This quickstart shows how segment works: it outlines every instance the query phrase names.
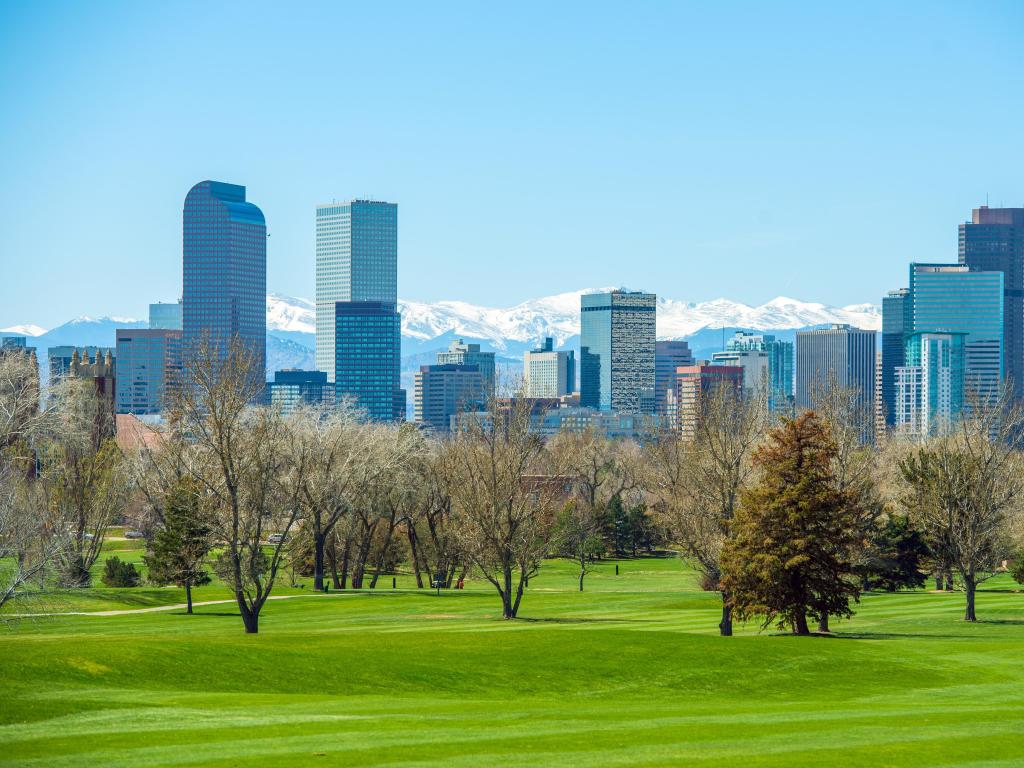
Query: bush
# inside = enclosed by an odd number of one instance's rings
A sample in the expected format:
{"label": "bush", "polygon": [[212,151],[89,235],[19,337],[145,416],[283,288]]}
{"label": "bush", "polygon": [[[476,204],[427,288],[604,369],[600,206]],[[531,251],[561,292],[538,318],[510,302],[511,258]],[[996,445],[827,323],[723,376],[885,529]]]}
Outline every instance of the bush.
{"label": "bush", "polygon": [[134,564],[120,560],[116,555],[106,559],[102,581],[107,587],[135,587],[141,583],[141,576]]}

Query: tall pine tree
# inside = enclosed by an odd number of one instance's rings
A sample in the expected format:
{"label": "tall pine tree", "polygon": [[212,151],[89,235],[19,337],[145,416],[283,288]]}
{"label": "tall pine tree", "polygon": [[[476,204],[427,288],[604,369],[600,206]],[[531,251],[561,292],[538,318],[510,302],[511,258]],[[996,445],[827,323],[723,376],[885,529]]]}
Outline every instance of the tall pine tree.
{"label": "tall pine tree", "polygon": [[212,526],[201,502],[201,495],[194,482],[184,479],[168,494],[164,514],[164,528],[156,534],[151,543],[151,551],[145,558],[151,581],[161,584],[174,584],[185,588],[188,614],[193,614],[192,597],[192,587],[209,583],[211,577],[202,566],[212,546]]}
{"label": "tall pine tree", "polygon": [[822,616],[852,616],[850,601],[858,599],[859,589],[850,577],[852,569],[851,557],[858,543],[855,499],[839,490],[831,467],[836,448],[825,424],[811,411],[778,426],[753,456],[759,475],[757,484],[743,493],[732,525],[733,536],[726,543],[723,555],[723,588],[730,596],[738,618],[764,617],[764,627],[774,622],[801,635],[809,634],[808,619],[820,620]]}

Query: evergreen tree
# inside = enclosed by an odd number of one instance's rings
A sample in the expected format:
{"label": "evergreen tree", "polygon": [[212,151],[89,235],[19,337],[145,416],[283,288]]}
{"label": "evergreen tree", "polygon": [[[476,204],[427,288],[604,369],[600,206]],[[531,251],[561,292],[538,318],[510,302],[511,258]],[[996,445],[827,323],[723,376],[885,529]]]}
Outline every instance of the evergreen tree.
{"label": "evergreen tree", "polygon": [[930,550],[922,532],[913,526],[907,515],[889,515],[885,523],[876,529],[870,537],[864,557],[855,570],[861,578],[863,589],[880,589],[892,592],[904,588],[914,589],[923,586],[926,580],[925,562],[930,555]]}
{"label": "evergreen tree", "polygon": [[184,480],[168,494],[165,510],[165,526],[154,538],[151,544],[151,551],[145,558],[149,571],[149,579],[159,584],[174,584],[185,588],[188,614],[192,613],[192,587],[209,583],[210,577],[202,566],[212,546],[212,528],[211,523],[201,504],[201,498],[195,483]]}
{"label": "evergreen tree", "polygon": [[774,622],[801,635],[809,634],[808,618],[852,615],[850,600],[858,598],[859,590],[851,580],[851,555],[858,542],[856,531],[856,504],[851,495],[838,490],[832,467],[836,446],[823,422],[811,411],[795,419],[787,419],[769,434],[769,440],[754,453],[754,462],[759,471],[759,483],[743,493],[732,526],[733,537],[726,542],[722,558],[724,591],[731,595],[732,607],[741,619],[764,616],[764,627]]}

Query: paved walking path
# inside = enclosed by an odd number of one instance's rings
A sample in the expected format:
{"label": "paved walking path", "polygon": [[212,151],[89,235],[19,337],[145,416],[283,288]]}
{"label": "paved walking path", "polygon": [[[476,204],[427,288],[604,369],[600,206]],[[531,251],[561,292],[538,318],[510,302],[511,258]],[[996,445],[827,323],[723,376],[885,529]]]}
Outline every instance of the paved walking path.
{"label": "paved walking path", "polygon": [[[96,611],[71,611],[63,612],[7,614],[9,618],[34,618],[68,616],[84,616],[107,617],[187,609],[187,603],[182,603],[135,609],[127,609]],[[318,593],[314,592],[305,594],[271,595],[267,600],[283,600],[295,598],[323,598],[345,596],[352,593],[339,592],[325,593]],[[192,602],[194,607],[223,604],[236,604],[236,599],[222,599],[216,600]],[[4,617],[0,613],[0,618]]]}

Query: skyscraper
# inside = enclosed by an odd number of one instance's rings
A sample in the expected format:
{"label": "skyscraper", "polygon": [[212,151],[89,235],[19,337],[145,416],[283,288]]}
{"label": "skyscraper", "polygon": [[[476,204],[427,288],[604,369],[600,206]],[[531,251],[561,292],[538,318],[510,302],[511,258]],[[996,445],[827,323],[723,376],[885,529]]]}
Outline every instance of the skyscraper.
{"label": "skyscraper", "polygon": [[421,366],[414,376],[414,401],[413,410],[415,423],[438,432],[450,432],[451,418],[461,413],[468,413],[479,410],[483,404],[484,396],[483,379],[477,365],[439,364]]}
{"label": "skyscraper", "polygon": [[575,356],[573,351],[554,351],[553,340],[549,336],[541,347],[524,353],[524,380],[527,398],[556,398],[572,393],[575,389],[576,374],[575,369]]}
{"label": "skyscraper", "polygon": [[164,410],[167,398],[180,381],[182,364],[181,351],[182,330],[153,328],[149,329],[116,329],[116,412],[122,414],[148,415],[159,414]]}
{"label": "skyscraper", "polygon": [[770,378],[770,360],[769,355],[766,351],[754,349],[738,349],[712,353],[712,363],[721,366],[739,366],[743,372],[743,393],[745,397],[752,397],[764,389],[768,399],[769,407],[774,407],[775,400]]}
{"label": "skyscraper", "polygon": [[478,343],[468,344],[460,338],[452,341],[446,351],[437,352],[437,363],[441,365],[449,364],[460,365],[476,365],[481,374],[485,395],[489,396],[494,393],[495,381],[495,352],[482,352]]}
{"label": "skyscraper", "polygon": [[793,397],[794,353],[793,343],[781,340],[770,334],[752,334],[740,330],[726,343],[726,352],[751,351],[765,352],[768,357],[769,398],[771,407],[775,409],[782,409],[790,406]]}
{"label": "skyscraper", "polygon": [[694,360],[688,342],[676,340],[655,341],[655,409],[659,413],[665,416],[669,397],[668,393],[675,390],[676,370],[682,366],[693,366]]}
{"label": "skyscraper", "polygon": [[956,332],[965,333],[965,366],[966,384],[972,395],[987,397],[995,395],[1003,379],[1003,340],[1004,300],[1003,272],[970,271],[967,266],[952,264],[929,264],[915,263],[910,265],[909,324],[906,333],[933,333]]}
{"label": "skyscraper", "polygon": [[149,329],[182,330],[182,304],[180,301],[173,303],[163,303],[165,302],[151,303],[149,306]]}
{"label": "skyscraper", "polygon": [[283,414],[290,414],[301,404],[317,406],[334,403],[334,385],[328,384],[326,372],[291,369],[275,371],[273,382],[269,383],[271,407],[279,408]]}
{"label": "skyscraper", "polygon": [[905,434],[921,438],[939,432],[959,414],[964,404],[965,358],[965,333],[913,333],[908,335],[906,343],[905,364],[897,367],[895,373],[897,395],[896,399],[895,426]]}
{"label": "skyscraper", "polygon": [[216,181],[204,181],[195,185],[186,196],[183,211],[183,270],[182,343],[185,356],[206,338],[223,355],[232,341],[237,338],[252,354],[261,380],[265,380],[266,328],[266,228],[264,217],[259,208],[246,200],[245,187]]}
{"label": "skyscraper", "polygon": [[318,369],[327,372],[329,381],[335,381],[335,339],[336,327],[335,302],[384,302],[397,305],[397,204],[365,200],[353,200],[348,202],[319,205],[316,209],[316,360]]}
{"label": "skyscraper", "polygon": [[402,421],[405,414],[405,391],[400,388],[400,316],[393,302],[378,301],[344,302],[339,301],[334,303],[336,324],[334,339],[335,346],[334,383],[337,398],[351,397],[374,421]]}
{"label": "skyscraper", "polygon": [[876,336],[875,332],[856,328],[843,324],[834,324],[828,328],[796,332],[796,407],[801,410],[812,407],[816,388],[829,386],[830,374],[834,374],[836,386],[857,390],[866,421],[865,438],[872,429]]}
{"label": "skyscraper", "polygon": [[720,364],[712,364],[707,361],[701,361],[694,365],[679,367],[676,372],[675,389],[668,401],[669,423],[671,427],[680,431],[689,438],[694,435],[701,412],[701,400],[717,387],[726,387],[734,396],[741,396],[744,388],[744,370],[740,366]]}
{"label": "skyscraper", "polygon": [[889,292],[882,302],[882,321],[880,391],[881,405],[884,412],[885,425],[892,426],[896,423],[897,413],[895,370],[904,364],[905,354],[905,338],[911,329],[909,288]]}
{"label": "skyscraper", "polygon": [[1024,208],[991,208],[983,206],[972,211],[972,221],[959,225],[959,262],[974,271],[997,271],[1003,273],[1003,339],[1004,373],[1012,382],[1015,395],[1019,398],[1024,396]]}
{"label": "skyscraper", "polygon": [[656,295],[647,293],[616,290],[608,293],[585,294],[581,296],[581,362],[580,402],[582,406],[627,413],[641,413],[642,401],[654,402],[655,371]]}

